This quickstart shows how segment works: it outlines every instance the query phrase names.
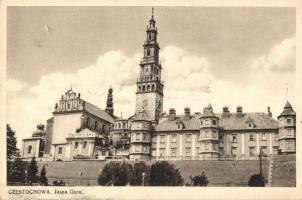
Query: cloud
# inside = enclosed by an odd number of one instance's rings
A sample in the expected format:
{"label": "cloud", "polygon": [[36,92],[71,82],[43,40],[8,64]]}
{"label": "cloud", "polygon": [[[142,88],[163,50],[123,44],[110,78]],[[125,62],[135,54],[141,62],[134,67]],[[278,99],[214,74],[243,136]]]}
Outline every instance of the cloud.
{"label": "cloud", "polygon": [[277,44],[271,48],[268,54],[260,56],[260,57],[255,60],[254,59],[253,68],[258,69],[265,69],[266,71],[281,72],[291,72],[295,71],[296,42],[295,38],[287,38],[289,39],[284,39],[281,43]]}
{"label": "cloud", "polygon": [[[214,108],[215,112],[221,112],[223,105],[228,105],[233,112],[236,106],[242,105],[245,111],[254,112],[261,111],[265,112],[268,105],[272,106],[272,111],[280,114],[285,98],[285,84],[287,84],[291,91],[290,96],[294,96],[294,75],[293,70],[287,69],[288,73],[275,73],[275,71],[285,70],[285,67],[279,68],[285,63],[285,57],[289,59],[292,52],[291,45],[294,40],[284,40],[278,45],[274,46],[268,54],[255,58],[251,65],[250,70],[245,74],[245,78],[237,82],[217,79],[210,69],[217,66],[212,66],[210,61],[206,58],[192,55],[180,48],[171,45],[166,47],[161,51],[162,71],[162,78],[164,81],[164,110],[167,111],[172,107],[176,108],[178,114],[182,114],[185,107],[190,107],[192,112],[201,112],[203,107],[211,102]],[[114,91],[113,94],[115,114],[119,116],[122,112],[124,117],[128,117],[135,113],[135,102],[136,82],[139,71],[139,53],[128,58],[122,51],[109,51],[99,57],[94,64],[84,67],[73,73],[65,74],[67,73],[58,72],[43,76],[37,85],[30,87],[20,81],[12,79],[8,79],[8,89],[11,98],[8,102],[7,111],[7,116],[8,122],[16,131],[19,138],[29,137],[38,123],[46,123],[46,120],[51,117],[55,103],[59,101],[60,97],[72,86],[75,91],[81,93],[81,97],[103,109],[105,108],[108,88],[112,86]],[[282,49],[289,56],[283,56],[278,54]],[[22,94],[23,89],[27,91],[27,95]],[[237,72],[230,72],[230,76]],[[209,93],[208,87],[210,87],[211,93]]]}

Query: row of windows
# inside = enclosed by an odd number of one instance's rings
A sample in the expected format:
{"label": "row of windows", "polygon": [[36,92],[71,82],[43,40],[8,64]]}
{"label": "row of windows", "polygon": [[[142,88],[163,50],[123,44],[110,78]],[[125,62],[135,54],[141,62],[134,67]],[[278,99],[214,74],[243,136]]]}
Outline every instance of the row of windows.
{"label": "row of windows", "polygon": [[[255,152],[257,151],[256,150],[254,146],[250,146],[249,149],[249,156],[255,156],[259,154]],[[236,147],[232,147],[231,150],[231,155],[235,157],[239,155],[238,152],[238,148]],[[171,148],[170,152],[170,156],[174,158],[177,154],[177,148]],[[262,146],[260,147],[263,155],[268,155],[268,150],[267,146]],[[164,148],[160,148],[159,151],[159,155],[160,157],[164,157],[166,154],[166,149]],[[189,157],[190,156],[192,155],[190,146],[189,148],[185,148],[185,156]],[[222,157],[223,156],[225,155],[224,148],[225,147],[219,147],[219,153]],[[203,147],[201,148],[206,151],[210,150],[209,145],[210,144],[206,144],[203,149]],[[279,147],[275,146],[273,148],[273,154],[277,154],[278,148]],[[217,145],[213,145],[213,150],[216,151],[218,150],[218,146]],[[152,152],[152,156],[156,156],[156,152],[155,148]],[[201,152],[199,152],[199,147],[196,147],[196,150],[197,154]]]}
{"label": "row of windows", "polygon": [[142,136],[142,140],[148,140],[148,134],[144,134],[143,132],[143,134],[137,133],[135,135],[135,140],[137,141],[141,140],[141,134]]}
{"label": "row of windows", "polygon": [[[79,146],[79,142],[75,142],[74,145],[74,149],[78,149]],[[85,149],[87,145],[87,141],[84,141],[83,144],[83,149]]]}
{"label": "row of windows", "polygon": [[[135,152],[140,152],[141,148],[141,146],[136,145],[135,148]],[[143,152],[147,152],[148,150],[147,146],[143,146]]]}
{"label": "row of windows", "polygon": [[126,124],[127,126],[126,122],[122,122],[120,123],[116,123],[114,124],[114,128],[116,129],[119,128],[117,129],[123,128],[123,129],[127,128]]}
{"label": "row of windows", "polygon": [[[293,119],[289,118],[287,118],[286,121],[287,124],[291,125],[293,123]],[[279,124],[284,125],[284,121],[281,117],[280,122],[281,123]]]}
{"label": "row of windows", "polygon": [[[200,138],[196,138],[199,140],[201,138],[210,138],[210,130],[204,130],[206,131],[201,131],[199,135],[197,136]],[[186,133],[185,138],[186,143],[190,143],[191,141],[191,134],[187,134]],[[237,134],[233,134],[231,140],[232,143],[237,143],[237,139],[238,135]],[[165,143],[166,141],[166,135],[160,135],[160,143]],[[249,136],[249,141],[255,141],[255,133],[250,133]],[[177,135],[175,134],[174,133],[171,137],[172,143],[176,143],[177,141]],[[266,141],[267,139],[267,134],[265,133],[261,133],[261,139],[262,141]],[[219,134],[219,142],[223,143],[224,141],[224,134]],[[214,130],[213,133],[213,138],[217,138],[217,131]],[[277,142],[278,138],[278,134],[275,134],[274,140],[275,139]],[[156,142],[154,139],[153,142]]]}
{"label": "row of windows", "polygon": [[[150,85],[152,84],[150,84],[141,86],[139,84],[138,88],[138,92],[144,92],[151,91],[155,91],[157,88],[160,89],[160,86],[156,86],[155,84]],[[158,77],[156,77],[156,80],[158,80]]]}
{"label": "row of windows", "polygon": [[[201,120],[200,122],[202,127],[203,126],[206,125],[204,126],[215,125],[213,126],[217,125],[217,120],[213,119],[214,120],[206,119],[205,120]],[[212,120],[212,125],[211,123]]]}
{"label": "row of windows", "polygon": [[[87,118],[86,121],[86,127],[91,127],[91,125],[90,118]],[[94,129],[97,130],[99,129],[99,123],[100,122],[96,121],[94,123]],[[104,132],[105,126],[105,124],[103,124],[101,130],[103,132]]]}

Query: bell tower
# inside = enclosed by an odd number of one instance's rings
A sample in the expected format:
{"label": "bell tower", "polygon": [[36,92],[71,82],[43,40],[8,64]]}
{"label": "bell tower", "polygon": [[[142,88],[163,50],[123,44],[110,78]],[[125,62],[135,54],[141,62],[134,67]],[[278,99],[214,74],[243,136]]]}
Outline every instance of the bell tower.
{"label": "bell tower", "polygon": [[160,48],[157,42],[157,31],[156,22],[154,19],[154,10],[152,7],[152,14],[151,18],[147,27],[146,34],[147,38],[143,45],[144,51],[143,57],[140,62],[140,73],[137,82],[136,105],[136,115],[140,112],[144,111],[147,115],[148,119],[154,123],[158,122],[159,117],[163,110],[163,84],[161,81],[161,70],[162,68],[159,59],[159,52]]}

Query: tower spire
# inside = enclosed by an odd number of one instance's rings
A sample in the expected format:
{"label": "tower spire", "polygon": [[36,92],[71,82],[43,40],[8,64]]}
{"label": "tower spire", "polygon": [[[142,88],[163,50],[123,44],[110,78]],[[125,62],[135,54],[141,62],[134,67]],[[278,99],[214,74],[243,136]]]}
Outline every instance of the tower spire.
{"label": "tower spire", "polygon": [[113,90],[110,84],[110,88],[108,90],[107,100],[106,107],[105,111],[109,114],[113,116],[114,111],[113,104]]}

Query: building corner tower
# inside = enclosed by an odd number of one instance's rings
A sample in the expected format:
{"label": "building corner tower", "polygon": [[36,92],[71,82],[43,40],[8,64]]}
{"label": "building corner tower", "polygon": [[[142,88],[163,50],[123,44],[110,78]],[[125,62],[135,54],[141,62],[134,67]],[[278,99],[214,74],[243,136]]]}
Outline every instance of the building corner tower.
{"label": "building corner tower", "polygon": [[279,148],[282,154],[295,153],[296,151],[296,113],[293,109],[290,103],[287,101],[285,105],[282,113],[278,116],[279,124]]}
{"label": "building corner tower", "polygon": [[152,16],[150,20],[146,30],[147,36],[145,43],[143,44],[144,52],[143,57],[140,62],[140,73],[137,81],[136,104],[136,108],[135,112],[136,116],[141,112],[144,111],[148,119],[153,123],[158,123],[159,117],[163,110],[163,84],[161,81],[161,71],[162,67],[159,61],[159,52],[160,48],[157,42],[157,29],[153,14],[153,8],[152,10]]}

